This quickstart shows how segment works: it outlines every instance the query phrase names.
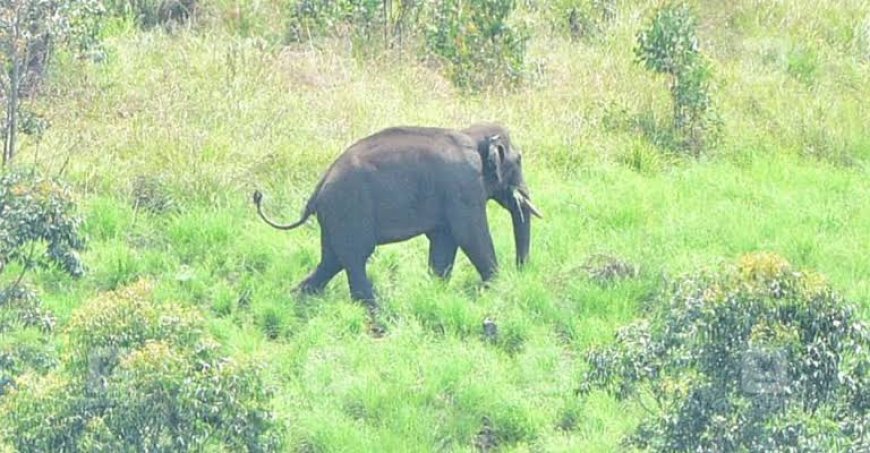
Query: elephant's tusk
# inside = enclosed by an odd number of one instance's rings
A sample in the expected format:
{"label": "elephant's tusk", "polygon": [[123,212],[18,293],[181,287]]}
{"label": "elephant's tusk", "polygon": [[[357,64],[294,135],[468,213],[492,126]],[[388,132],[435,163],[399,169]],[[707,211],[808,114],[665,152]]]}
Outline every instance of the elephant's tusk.
{"label": "elephant's tusk", "polygon": [[522,206],[528,207],[528,208],[533,215],[541,219],[543,219],[542,215],[539,211],[532,203],[528,196],[523,192],[525,191],[516,188],[513,192],[514,199],[518,206],[520,213],[521,221],[525,222],[522,212]]}
{"label": "elephant's tusk", "polygon": [[535,206],[532,204],[530,200],[526,199],[524,200],[525,204],[529,209],[532,214],[540,219],[543,219],[543,217]]}
{"label": "elephant's tusk", "polygon": [[543,217],[535,206],[534,206],[529,198],[521,193],[520,194],[520,200],[524,206],[528,207],[531,213],[538,218],[543,219]]}
{"label": "elephant's tusk", "polygon": [[525,224],[525,220],[523,212],[523,207],[525,198],[520,191],[515,189],[513,192],[513,197],[516,205],[516,209],[520,217],[520,222]]}

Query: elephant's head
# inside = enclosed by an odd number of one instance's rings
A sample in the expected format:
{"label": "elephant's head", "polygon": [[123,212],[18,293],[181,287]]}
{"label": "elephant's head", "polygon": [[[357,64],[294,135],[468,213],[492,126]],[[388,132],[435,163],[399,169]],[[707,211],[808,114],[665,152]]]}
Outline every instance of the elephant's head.
{"label": "elephant's head", "polygon": [[522,168],[522,157],[520,151],[512,146],[508,131],[502,126],[495,124],[476,124],[463,131],[477,142],[478,150],[481,156],[486,187],[488,197],[494,200],[511,213],[514,231],[517,265],[521,266],[527,262],[529,254],[531,225],[531,216],[543,217],[531,201],[529,191],[524,179]]}

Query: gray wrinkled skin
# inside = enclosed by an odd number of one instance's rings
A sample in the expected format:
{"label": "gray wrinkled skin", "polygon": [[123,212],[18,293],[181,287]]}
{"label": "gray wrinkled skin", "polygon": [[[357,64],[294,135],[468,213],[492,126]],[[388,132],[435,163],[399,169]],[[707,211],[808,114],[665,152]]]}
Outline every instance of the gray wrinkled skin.
{"label": "gray wrinkled skin", "polygon": [[262,212],[262,193],[256,191],[253,198],[262,219],[275,228],[292,229],[304,223],[314,213],[321,227],[321,261],[315,270],[296,288],[304,294],[319,293],[340,270],[346,271],[352,297],[375,306],[372,284],[366,274],[366,262],[377,245],[401,241],[423,234],[429,239],[429,267],[434,274],[443,278],[449,277],[458,248],[468,257],[485,282],[494,276],[498,266],[486,215],[486,204],[491,198],[509,211],[513,221],[517,265],[521,267],[529,258],[531,215],[540,216],[539,211],[532,205],[523,176],[520,153],[512,146],[508,131],[498,124],[476,124],[462,131],[427,127],[391,127],[358,141],[341,154],[325,173],[308,202],[300,220],[286,225],[275,223]]}

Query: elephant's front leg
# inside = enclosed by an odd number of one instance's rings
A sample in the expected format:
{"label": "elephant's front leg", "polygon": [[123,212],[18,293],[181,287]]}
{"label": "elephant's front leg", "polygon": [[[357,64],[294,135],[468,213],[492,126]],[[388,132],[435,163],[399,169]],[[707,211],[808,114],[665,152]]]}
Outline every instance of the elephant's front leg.
{"label": "elephant's front leg", "polygon": [[455,239],[448,229],[441,229],[426,234],[429,241],[429,265],[430,271],[440,278],[445,279],[449,278],[453,267],[458,246]]}
{"label": "elephant's front leg", "polygon": [[497,260],[487,221],[485,205],[485,201],[481,206],[460,206],[448,212],[448,221],[451,233],[457,243],[478,271],[483,281],[489,281],[497,271]]}

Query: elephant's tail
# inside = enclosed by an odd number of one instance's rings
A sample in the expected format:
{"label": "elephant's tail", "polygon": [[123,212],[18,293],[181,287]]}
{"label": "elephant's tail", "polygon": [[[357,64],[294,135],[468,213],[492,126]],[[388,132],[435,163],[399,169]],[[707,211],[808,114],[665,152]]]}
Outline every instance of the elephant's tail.
{"label": "elephant's tail", "polygon": [[257,207],[257,211],[260,217],[268,224],[276,229],[285,230],[291,230],[305,223],[310,216],[314,213],[313,204],[311,201],[308,202],[301,218],[296,222],[289,224],[279,224],[273,221],[266,216],[262,209],[262,193],[258,190],[256,190],[253,195],[253,200]]}

